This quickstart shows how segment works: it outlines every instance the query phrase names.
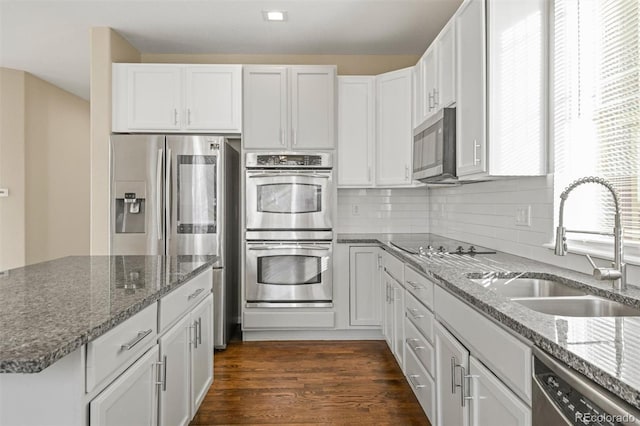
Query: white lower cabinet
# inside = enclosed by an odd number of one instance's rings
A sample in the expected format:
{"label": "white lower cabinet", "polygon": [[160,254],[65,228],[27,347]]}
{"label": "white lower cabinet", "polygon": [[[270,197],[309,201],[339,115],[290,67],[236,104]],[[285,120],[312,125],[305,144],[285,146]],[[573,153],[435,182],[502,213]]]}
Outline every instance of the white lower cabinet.
{"label": "white lower cabinet", "polygon": [[465,375],[468,370],[469,358],[469,351],[452,335],[440,324],[436,323],[435,330],[436,372],[437,400],[437,426],[469,426],[469,416],[468,403],[465,397]]}
{"label": "white lower cabinet", "polygon": [[158,376],[158,346],[155,345],[98,395],[90,402],[90,425],[95,426],[155,426],[157,413],[157,397],[158,387],[156,383]]}
{"label": "white lower cabinet", "polygon": [[435,382],[418,359],[413,351],[408,346],[405,351],[405,363],[406,377],[420,404],[428,418],[432,421],[436,418],[436,389]]}
{"label": "white lower cabinet", "polygon": [[160,352],[160,358],[164,371],[159,400],[159,426],[168,426],[187,425],[196,412],[213,379],[213,347],[212,324],[213,296],[210,295],[159,338]]}
{"label": "white lower cabinet", "polygon": [[388,345],[396,359],[403,372],[404,354],[404,289],[387,271],[383,271],[383,275],[386,291],[386,302],[384,306],[384,334]]}
{"label": "white lower cabinet", "polygon": [[349,250],[349,260],[350,318],[350,325],[355,326],[375,326],[381,324],[380,311],[380,294],[379,290],[380,282],[380,259],[379,248],[374,246],[361,246],[363,247],[352,246]]}
{"label": "white lower cabinet", "polygon": [[524,426],[531,425],[532,419],[531,409],[519,399],[479,361],[471,355],[469,362],[470,385],[471,425],[476,426],[486,426],[501,425]]}

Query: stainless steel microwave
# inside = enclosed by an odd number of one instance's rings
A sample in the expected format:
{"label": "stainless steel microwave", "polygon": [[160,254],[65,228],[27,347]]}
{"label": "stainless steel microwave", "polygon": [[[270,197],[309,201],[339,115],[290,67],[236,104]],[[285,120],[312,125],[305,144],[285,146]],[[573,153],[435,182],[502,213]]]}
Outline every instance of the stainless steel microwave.
{"label": "stainless steel microwave", "polygon": [[414,130],[413,155],[413,179],[426,183],[457,183],[456,166],[456,125],[455,108],[444,108],[428,119]]}

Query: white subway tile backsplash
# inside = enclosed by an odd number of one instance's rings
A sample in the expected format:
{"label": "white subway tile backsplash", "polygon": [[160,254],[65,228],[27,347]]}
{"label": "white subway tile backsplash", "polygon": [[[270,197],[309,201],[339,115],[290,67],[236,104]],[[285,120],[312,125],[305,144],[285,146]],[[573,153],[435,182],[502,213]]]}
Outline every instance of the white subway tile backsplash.
{"label": "white subway tile backsplash", "polygon": [[426,188],[400,188],[396,189],[338,189],[337,220],[336,232],[351,233],[427,233],[429,228],[429,207],[428,192]]}

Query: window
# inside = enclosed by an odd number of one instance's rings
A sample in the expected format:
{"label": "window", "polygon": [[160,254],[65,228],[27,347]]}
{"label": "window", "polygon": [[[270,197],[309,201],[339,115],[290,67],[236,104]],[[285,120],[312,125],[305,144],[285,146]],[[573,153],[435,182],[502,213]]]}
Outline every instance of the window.
{"label": "window", "polygon": [[[555,150],[554,200],[559,201],[559,195],[568,184],[577,178],[590,175],[603,177],[611,182],[619,192],[626,243],[640,246],[640,202],[639,198],[640,172],[640,2],[636,0],[555,0],[554,12],[553,105],[553,131]],[[585,184],[573,191],[565,206],[565,223],[568,229],[574,229],[611,232],[613,228],[614,210],[611,195],[597,184]],[[595,242],[611,243],[611,238],[586,235],[582,238]]]}

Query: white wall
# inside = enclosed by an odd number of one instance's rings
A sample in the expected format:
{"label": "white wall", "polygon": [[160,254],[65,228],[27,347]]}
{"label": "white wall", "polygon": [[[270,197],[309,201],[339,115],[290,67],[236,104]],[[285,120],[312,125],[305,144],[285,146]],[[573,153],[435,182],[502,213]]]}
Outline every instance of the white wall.
{"label": "white wall", "polygon": [[[429,193],[429,230],[433,233],[498,250],[590,274],[592,270],[585,257],[580,255],[555,256],[552,250],[542,245],[554,241],[554,217],[558,214],[554,199],[553,176],[531,177],[506,179],[447,188],[430,188]],[[531,205],[531,226],[519,226],[515,224],[516,208]],[[628,278],[630,283],[640,286],[640,267],[628,265]],[[604,266],[608,263],[602,260],[600,264]]]}
{"label": "white wall", "polygon": [[[341,233],[425,233],[429,230],[428,191],[424,188],[411,188],[409,189],[338,189],[337,223],[335,230]],[[358,210],[357,214],[353,212],[355,206]]]}

